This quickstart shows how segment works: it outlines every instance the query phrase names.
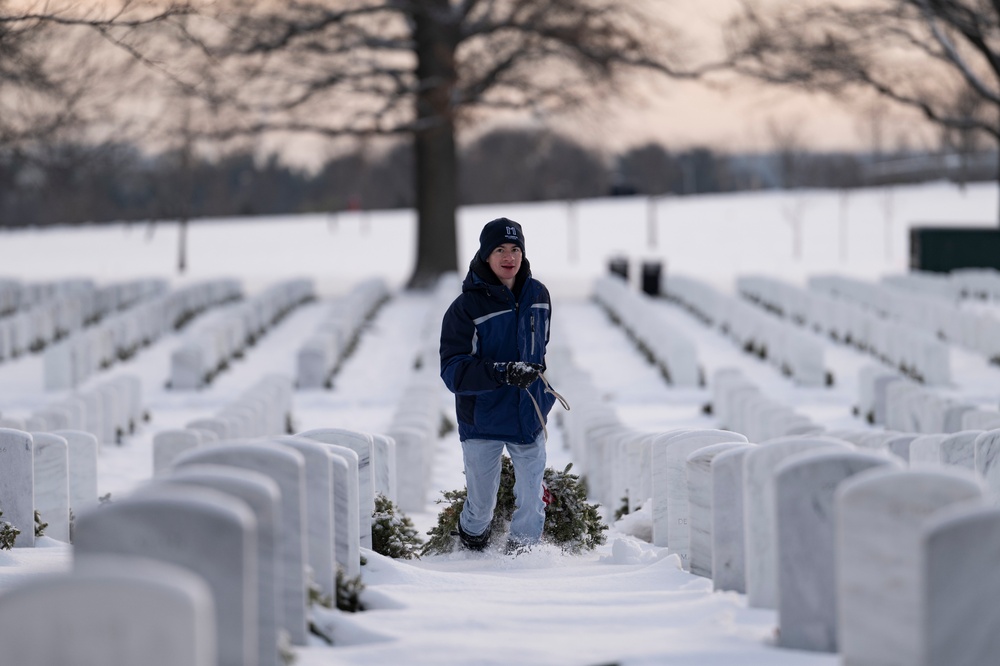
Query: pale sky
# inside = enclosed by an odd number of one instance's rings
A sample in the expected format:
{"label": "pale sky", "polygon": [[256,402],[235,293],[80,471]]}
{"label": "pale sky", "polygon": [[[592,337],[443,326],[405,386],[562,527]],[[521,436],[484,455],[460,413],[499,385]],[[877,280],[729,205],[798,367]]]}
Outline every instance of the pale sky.
{"label": "pale sky", "polygon": [[[705,82],[679,82],[648,74],[636,78],[634,99],[610,99],[582,114],[578,120],[581,138],[597,136],[617,148],[651,140],[676,148],[702,145],[731,151],[774,149],[776,131],[794,135],[803,145],[822,150],[850,149],[869,150],[873,148],[873,100],[851,102],[834,99],[827,95],[813,95],[747,80],[710,78]],[[650,2],[650,7],[693,39],[682,52],[693,60],[722,53],[722,26],[739,4],[738,0],[636,0]],[[882,149],[891,148],[903,143],[916,147],[936,140],[932,129],[914,112],[888,107],[882,102]],[[777,4],[788,0],[769,0]]]}
{"label": "pale sky", "polygon": [[[586,144],[616,152],[653,140],[673,151],[702,146],[725,151],[769,151],[777,148],[781,133],[800,146],[817,150],[857,150],[892,149],[905,145],[909,147],[930,147],[936,143],[935,131],[914,113],[882,104],[881,120],[876,122],[871,101],[850,103],[823,95],[812,95],[746,80],[712,78],[704,82],[679,82],[654,74],[640,74],[628,84],[629,94],[618,96],[596,95],[593,105],[570,116],[546,118],[542,121]],[[693,62],[722,52],[721,26],[739,3],[735,0],[629,0],[646,3],[689,38],[679,51]],[[329,156],[329,148],[315,148],[321,143],[314,137],[285,138],[275,141],[275,146],[301,145],[300,155],[312,154],[320,161]],[[489,128],[481,124],[472,127],[461,136],[467,139]],[[877,122],[883,128],[876,147]]]}

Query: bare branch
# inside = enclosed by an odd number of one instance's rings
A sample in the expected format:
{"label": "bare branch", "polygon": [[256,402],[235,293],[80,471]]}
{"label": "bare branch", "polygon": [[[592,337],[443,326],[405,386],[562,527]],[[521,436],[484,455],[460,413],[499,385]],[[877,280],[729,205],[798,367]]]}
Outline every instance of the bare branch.
{"label": "bare branch", "polygon": [[[737,72],[772,83],[838,94],[853,89],[870,90],[894,102],[919,111],[932,122],[947,128],[982,131],[999,138],[998,115],[1000,108],[1000,2],[981,2],[973,0],[879,0],[870,3],[846,4],[831,2],[809,7],[785,6],[776,12],[763,12],[747,1],[738,19],[731,24],[729,36],[730,54]],[[972,91],[986,106],[957,103],[967,91]]]}

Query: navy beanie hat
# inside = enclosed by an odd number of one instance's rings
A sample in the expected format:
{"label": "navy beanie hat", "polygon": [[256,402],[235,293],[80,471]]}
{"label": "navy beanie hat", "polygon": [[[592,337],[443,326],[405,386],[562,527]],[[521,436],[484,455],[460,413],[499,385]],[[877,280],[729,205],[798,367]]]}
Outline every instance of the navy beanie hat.
{"label": "navy beanie hat", "polygon": [[484,227],[480,235],[480,247],[477,255],[484,263],[488,263],[488,257],[495,248],[505,243],[512,243],[520,248],[523,254],[525,250],[522,228],[520,224],[505,217],[501,217],[488,222]]}

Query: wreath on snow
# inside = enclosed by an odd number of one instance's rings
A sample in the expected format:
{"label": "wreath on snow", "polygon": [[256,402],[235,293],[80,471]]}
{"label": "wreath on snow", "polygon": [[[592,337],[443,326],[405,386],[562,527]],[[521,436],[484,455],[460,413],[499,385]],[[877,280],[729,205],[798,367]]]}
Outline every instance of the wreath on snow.
{"label": "wreath on snow", "polygon": [[[587,503],[587,484],[571,471],[572,463],[561,471],[545,468],[543,479],[547,492],[546,515],[542,538],[544,542],[559,545],[564,552],[575,554],[592,549],[606,542],[605,532],[609,527],[601,521],[597,504]],[[466,489],[443,492],[443,497],[436,502],[445,505],[438,515],[438,524],[427,533],[430,538],[422,547],[421,554],[445,554],[455,551],[459,519],[466,497]],[[495,540],[506,533],[515,508],[513,465],[509,457],[503,456],[500,483],[491,530]]]}

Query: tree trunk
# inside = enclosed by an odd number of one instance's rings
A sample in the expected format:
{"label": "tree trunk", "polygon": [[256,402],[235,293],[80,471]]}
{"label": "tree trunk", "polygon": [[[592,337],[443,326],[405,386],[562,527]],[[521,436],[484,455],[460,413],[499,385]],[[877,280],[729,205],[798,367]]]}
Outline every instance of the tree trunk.
{"label": "tree trunk", "polygon": [[425,0],[414,16],[414,35],[418,60],[417,68],[420,90],[416,100],[417,130],[414,135],[417,221],[416,265],[408,283],[408,288],[425,288],[431,286],[442,273],[457,270],[456,214],[457,202],[457,157],[452,97],[456,80],[455,55],[457,44],[457,29],[448,20],[450,12],[449,0]]}

